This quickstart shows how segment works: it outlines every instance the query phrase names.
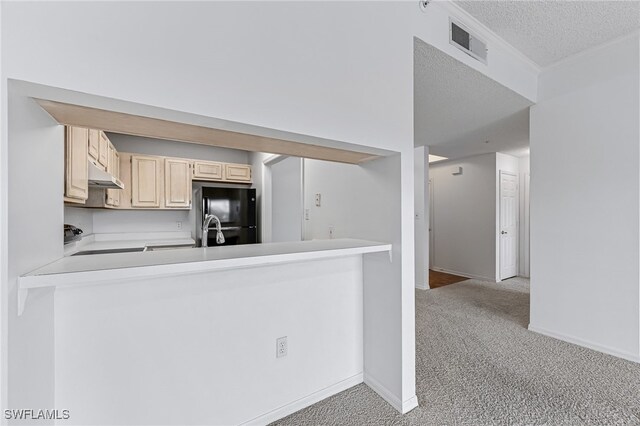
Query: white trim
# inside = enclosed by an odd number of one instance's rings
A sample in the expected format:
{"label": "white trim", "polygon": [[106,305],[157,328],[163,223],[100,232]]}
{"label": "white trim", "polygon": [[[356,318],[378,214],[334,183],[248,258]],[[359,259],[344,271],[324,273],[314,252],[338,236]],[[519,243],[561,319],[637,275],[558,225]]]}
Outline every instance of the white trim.
{"label": "white trim", "polygon": [[465,273],[444,268],[436,267],[435,266],[430,268],[435,271],[436,271],[464,277],[471,279],[475,279],[483,281],[493,282],[497,282],[494,277],[488,277],[484,276]]}
{"label": "white trim", "polygon": [[423,284],[416,283],[415,288],[422,290],[428,290],[431,288],[425,283],[421,283]]}
{"label": "white trim", "polygon": [[266,413],[240,424],[254,426],[261,425],[265,425],[285,417],[320,401],[350,388],[363,382],[363,372],[323,389]]}
{"label": "white trim", "polygon": [[402,403],[399,398],[395,395],[379,382],[375,379],[369,375],[365,373],[364,376],[364,383],[377,393],[381,397],[386,401],[399,412],[402,412]]}
{"label": "white trim", "polygon": [[416,395],[415,395],[402,403],[402,414],[405,414],[417,407],[419,406],[418,400]]}
{"label": "white trim", "polygon": [[553,338],[590,349],[630,361],[640,363],[640,354],[636,354],[620,351],[616,349],[601,345],[579,338],[551,331],[541,327],[538,327],[529,323],[528,330]]}
{"label": "white trim", "polygon": [[610,46],[618,43],[630,38],[637,37],[640,35],[640,30],[637,30],[629,34],[618,37],[614,39],[592,47],[586,49],[563,58],[542,68],[540,72],[546,72],[560,66],[570,63],[599,50],[604,49]]}
{"label": "white trim", "polygon": [[521,52],[495,33],[458,5],[451,1],[437,1],[432,3],[440,6],[454,18],[460,21],[472,31],[478,34],[482,40],[487,40],[487,47],[489,50],[491,44],[497,45],[511,55],[528,67],[535,73],[540,73],[541,67]]}
{"label": "white trim", "polygon": [[368,386],[400,413],[405,414],[418,406],[417,396],[415,395],[403,402],[382,384],[371,376],[365,373],[364,376],[364,383]]}

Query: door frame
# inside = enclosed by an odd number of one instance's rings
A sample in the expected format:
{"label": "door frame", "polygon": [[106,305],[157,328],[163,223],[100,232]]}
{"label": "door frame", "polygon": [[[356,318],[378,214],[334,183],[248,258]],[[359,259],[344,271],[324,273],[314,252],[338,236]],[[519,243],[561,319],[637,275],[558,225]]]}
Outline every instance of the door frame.
{"label": "door frame", "polygon": [[[272,242],[272,229],[273,211],[272,198],[273,194],[272,185],[272,171],[270,167],[292,156],[275,154],[264,159],[263,164],[262,181],[263,185],[262,190],[262,200],[261,205],[262,209],[261,226],[262,243]],[[301,205],[300,207],[301,219],[300,240],[303,241],[305,237],[305,220],[304,213],[305,191],[304,169],[305,165],[304,158],[299,158],[301,165],[300,187],[301,189]]]}
{"label": "door frame", "polygon": [[[502,178],[503,174],[515,177],[516,185],[516,199],[515,206],[516,230],[515,234],[516,242],[514,245],[516,251],[515,258],[516,265],[515,268],[516,272],[514,276],[519,276],[520,259],[519,261],[520,249],[519,245],[520,243],[520,226],[519,213],[520,193],[519,174],[515,172],[500,169],[498,177],[498,197],[497,228],[496,226],[497,244],[496,250],[497,254],[497,264],[498,270],[496,271],[497,283],[507,278],[502,278],[502,253],[501,236],[502,193]],[[513,276],[507,277],[512,278]]]}
{"label": "door frame", "polygon": [[428,181],[429,213],[428,229],[429,247],[429,269],[433,268],[435,264],[435,240],[434,217],[434,185],[433,180],[429,177]]}

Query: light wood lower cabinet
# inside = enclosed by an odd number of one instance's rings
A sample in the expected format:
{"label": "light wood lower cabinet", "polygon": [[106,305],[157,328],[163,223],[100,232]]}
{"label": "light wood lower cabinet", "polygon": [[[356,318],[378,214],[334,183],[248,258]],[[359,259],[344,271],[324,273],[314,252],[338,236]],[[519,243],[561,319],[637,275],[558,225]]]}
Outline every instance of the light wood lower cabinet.
{"label": "light wood lower cabinet", "polygon": [[74,127],[70,126],[65,128],[65,190],[64,194],[66,202],[79,203],[84,204],[88,196],[88,129],[79,127]]}
{"label": "light wood lower cabinet", "polygon": [[162,176],[162,158],[158,157],[137,155],[133,154],[131,158],[131,206],[135,208],[159,208],[161,205],[161,186],[163,181]]}
{"label": "light wood lower cabinet", "polygon": [[191,204],[191,190],[192,186],[191,177],[191,164],[188,160],[172,158],[165,158],[164,183],[165,194],[164,201],[165,208],[190,208]]}

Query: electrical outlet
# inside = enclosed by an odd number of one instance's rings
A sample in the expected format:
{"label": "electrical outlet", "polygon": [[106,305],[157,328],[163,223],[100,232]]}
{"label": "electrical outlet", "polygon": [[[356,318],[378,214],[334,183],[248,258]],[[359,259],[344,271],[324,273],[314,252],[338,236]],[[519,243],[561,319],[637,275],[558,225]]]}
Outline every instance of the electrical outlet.
{"label": "electrical outlet", "polygon": [[178,230],[181,230],[182,228],[182,223],[181,221],[177,221],[176,224]]}
{"label": "electrical outlet", "polygon": [[279,358],[287,356],[288,351],[288,347],[287,336],[283,336],[285,337],[281,337],[276,340],[276,358]]}
{"label": "electrical outlet", "polygon": [[310,211],[309,209],[305,209],[305,220],[310,220]]}

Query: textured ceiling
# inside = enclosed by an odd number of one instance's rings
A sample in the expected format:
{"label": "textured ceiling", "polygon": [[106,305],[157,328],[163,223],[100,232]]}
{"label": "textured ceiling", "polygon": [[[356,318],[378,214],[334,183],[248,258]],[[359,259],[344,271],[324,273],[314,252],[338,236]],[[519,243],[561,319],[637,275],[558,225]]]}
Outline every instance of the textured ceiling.
{"label": "textured ceiling", "polygon": [[476,1],[456,1],[454,2],[541,67],[549,65],[566,57],[592,47],[633,32],[640,27],[640,1],[513,1],[509,0],[493,1]]}
{"label": "textured ceiling", "polygon": [[414,74],[415,146],[429,145],[430,153],[451,158],[491,152],[504,152],[516,154],[523,154],[529,143],[529,121],[528,108],[532,103],[511,90],[419,39],[414,39]]}

